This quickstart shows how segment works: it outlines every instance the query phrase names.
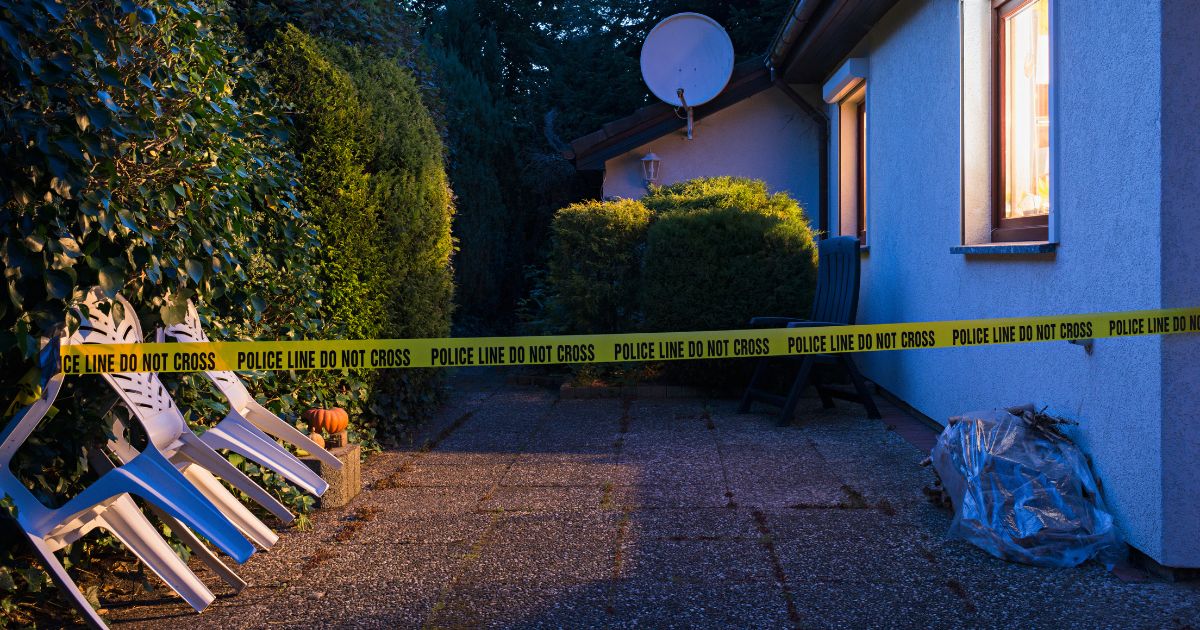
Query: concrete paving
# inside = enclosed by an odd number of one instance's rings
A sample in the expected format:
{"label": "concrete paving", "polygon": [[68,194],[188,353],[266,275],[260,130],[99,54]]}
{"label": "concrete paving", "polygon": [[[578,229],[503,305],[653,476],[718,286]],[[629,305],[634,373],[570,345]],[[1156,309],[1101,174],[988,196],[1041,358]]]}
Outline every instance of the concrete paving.
{"label": "concrete paving", "polygon": [[220,598],[200,616],[162,590],[104,602],[114,626],[123,628],[432,627],[690,627],[818,628],[927,627],[1200,628],[1200,584],[1124,583],[1094,564],[1064,571],[1006,564],[963,542],[945,539],[951,515],[929,503],[922,491],[933,475],[919,464],[926,454],[846,402],[825,411],[816,399],[803,401],[797,426],[778,429],[769,414],[736,415],[733,400],[559,400],[553,391],[503,386],[496,373],[474,372],[455,378],[452,400],[427,430],[432,448],[390,451],[370,458],[362,471],[369,488],[346,507],[315,514],[311,530],[286,532],[273,550],[257,554],[239,570],[251,585],[238,595],[198,569]]}

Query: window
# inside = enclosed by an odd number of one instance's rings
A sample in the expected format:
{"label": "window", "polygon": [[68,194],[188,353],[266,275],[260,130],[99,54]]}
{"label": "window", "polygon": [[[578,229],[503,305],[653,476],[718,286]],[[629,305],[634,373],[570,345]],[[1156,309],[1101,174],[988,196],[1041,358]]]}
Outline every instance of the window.
{"label": "window", "polygon": [[831,161],[836,171],[837,192],[831,198],[832,225],[836,226],[835,234],[856,236],[863,248],[867,246],[867,92],[868,61],[864,58],[847,59],[822,87],[822,99],[831,106]]}
{"label": "window", "polygon": [[993,217],[992,241],[1047,241],[1050,206],[1049,35],[1048,0],[994,0],[994,118],[992,204]]}

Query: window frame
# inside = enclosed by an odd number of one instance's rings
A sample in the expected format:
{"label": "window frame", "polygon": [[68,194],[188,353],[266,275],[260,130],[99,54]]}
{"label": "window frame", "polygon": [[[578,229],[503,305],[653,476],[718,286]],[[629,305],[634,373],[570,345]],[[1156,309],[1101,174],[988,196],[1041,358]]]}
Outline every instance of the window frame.
{"label": "window frame", "polygon": [[[1046,215],[1010,218],[1005,217],[1007,113],[1005,106],[1005,61],[1007,57],[1005,46],[1005,20],[1038,0],[992,0],[992,41],[991,45],[992,61],[992,107],[993,111],[991,168],[992,242],[1023,242],[1027,241],[1044,242],[1049,240],[1049,226],[1052,214],[1055,210],[1052,196],[1050,210]],[[1052,110],[1050,124],[1054,125]]]}
{"label": "window frame", "polygon": [[866,100],[864,92],[862,99],[856,103],[854,109],[856,134],[855,141],[856,184],[856,232],[860,245],[866,245],[867,226],[866,222],[867,190],[866,172],[867,150],[866,125]]}

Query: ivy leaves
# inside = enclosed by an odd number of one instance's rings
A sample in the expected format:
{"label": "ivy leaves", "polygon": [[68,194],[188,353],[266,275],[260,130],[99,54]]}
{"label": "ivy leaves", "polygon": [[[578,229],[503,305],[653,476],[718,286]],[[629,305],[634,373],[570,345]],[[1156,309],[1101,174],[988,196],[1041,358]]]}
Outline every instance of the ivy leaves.
{"label": "ivy leaves", "polygon": [[245,262],[262,243],[254,217],[256,211],[293,212],[288,200],[295,174],[282,148],[287,136],[282,123],[263,102],[269,98],[245,52],[237,48],[237,35],[214,1],[203,9],[194,2],[113,0],[69,4],[52,0],[8,4],[0,13],[0,79],[4,83],[0,132],[0,219],[6,295],[0,310],[0,351],[16,347],[28,358],[33,339],[64,319],[66,307],[86,286],[99,285],[110,296],[121,290],[153,313],[175,313],[163,307],[169,296],[185,288],[247,305]]}

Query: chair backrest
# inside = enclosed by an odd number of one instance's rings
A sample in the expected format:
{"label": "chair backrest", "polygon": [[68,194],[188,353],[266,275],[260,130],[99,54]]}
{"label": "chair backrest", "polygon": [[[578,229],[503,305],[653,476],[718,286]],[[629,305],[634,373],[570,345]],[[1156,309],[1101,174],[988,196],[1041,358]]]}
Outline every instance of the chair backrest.
{"label": "chair backrest", "polygon": [[836,237],[820,241],[818,245],[818,277],[812,312],[810,320],[843,324],[854,324],[858,305],[860,266],[859,241],[853,237]]}
{"label": "chair backrest", "polygon": [[[208,371],[204,374],[222,393],[236,411],[243,412],[252,397],[240,378],[233,371]],[[187,311],[184,321],[165,328],[165,336],[173,338],[177,341],[186,343],[203,342],[208,342],[209,339],[204,331],[196,307],[190,299],[187,305]]]}
{"label": "chair backrest", "polygon": [[[107,373],[102,376],[114,389],[139,421],[156,447],[163,449],[169,448],[188,427],[166,388],[156,373],[148,372],[130,373]],[[87,317],[75,310],[80,319],[80,327],[63,341],[67,344],[126,344],[143,342],[142,331],[135,310],[119,293],[114,300],[109,301],[99,289],[95,288],[89,292],[84,304],[88,311]],[[106,301],[110,304],[107,314],[100,308]],[[120,313],[111,307],[114,303],[121,305]]]}

